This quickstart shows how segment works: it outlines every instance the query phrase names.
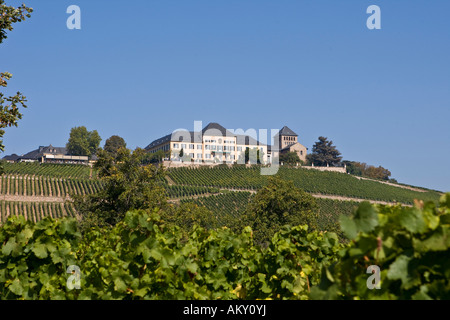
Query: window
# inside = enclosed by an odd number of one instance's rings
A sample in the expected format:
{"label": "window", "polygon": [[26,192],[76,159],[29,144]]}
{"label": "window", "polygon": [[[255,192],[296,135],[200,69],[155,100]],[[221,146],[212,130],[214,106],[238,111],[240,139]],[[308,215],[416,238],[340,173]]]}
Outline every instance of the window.
{"label": "window", "polygon": [[202,158],[202,154],[201,153],[197,153],[197,158],[200,159]]}
{"label": "window", "polygon": [[205,158],[207,159],[211,159],[211,154],[205,154]]}
{"label": "window", "polygon": [[186,144],[181,144],[181,148],[184,149],[186,149]]}
{"label": "window", "polygon": [[216,150],[216,146],[214,145],[212,145],[211,148],[211,150]]}
{"label": "window", "polygon": [[173,148],[176,149],[180,148],[179,147],[179,145],[180,144],[177,143],[173,144]]}
{"label": "window", "polygon": [[242,151],[242,147],[240,146],[238,146],[237,149],[237,151]]}
{"label": "window", "polygon": [[200,144],[197,145],[197,150],[201,150],[202,149],[202,145]]}
{"label": "window", "polygon": [[194,149],[194,144],[190,144],[189,147],[189,149]]}
{"label": "window", "polygon": [[189,156],[192,158],[194,158],[194,153],[190,153]]}
{"label": "window", "polygon": [[303,155],[303,150],[301,150],[300,153],[300,155]]}
{"label": "window", "polygon": [[209,145],[205,145],[205,150],[211,150],[211,146]]}

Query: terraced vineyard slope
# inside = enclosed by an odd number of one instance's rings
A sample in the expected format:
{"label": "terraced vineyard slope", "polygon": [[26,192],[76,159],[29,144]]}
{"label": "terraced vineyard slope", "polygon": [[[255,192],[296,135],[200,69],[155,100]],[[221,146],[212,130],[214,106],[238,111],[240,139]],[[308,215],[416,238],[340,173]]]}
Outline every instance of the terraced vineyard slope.
{"label": "terraced vineyard slope", "polygon": [[[9,215],[22,215],[35,221],[45,216],[59,217],[76,215],[74,210],[68,201],[70,194],[87,194],[95,192],[101,188],[101,184],[90,167],[78,165],[68,165],[25,163],[12,164],[4,163],[5,173],[0,178],[0,223]],[[211,210],[225,226],[229,218],[236,218],[243,212],[253,194],[267,183],[269,177],[260,175],[260,168],[239,166],[232,167],[220,166],[221,167],[185,168],[172,168],[167,170],[167,180],[161,181],[165,188],[170,201],[177,203],[184,202],[194,202]],[[438,201],[440,194],[435,191],[382,183],[375,181],[359,178],[346,174],[294,168],[281,167],[277,174],[284,179],[292,180],[296,186],[316,196],[323,227],[326,229],[335,224],[341,214],[351,214],[358,201],[366,200],[376,202],[401,203],[407,205],[413,204],[414,199]]]}
{"label": "terraced vineyard slope", "polygon": [[[371,180],[363,179],[359,179],[352,175],[334,172],[326,172],[297,168],[291,168],[281,167],[277,173],[281,178],[293,181],[296,186],[309,193],[327,195],[333,195],[351,198],[391,202],[395,202],[412,205],[415,199],[424,200],[439,201],[440,194],[438,192],[429,190],[418,191],[412,190],[401,185],[395,186],[391,184],[386,184]],[[261,175],[259,167],[246,168],[242,166],[232,167],[224,167],[187,168],[172,168],[168,170],[168,175],[173,182],[178,185],[202,186],[240,190],[257,190],[267,184],[268,176]]]}

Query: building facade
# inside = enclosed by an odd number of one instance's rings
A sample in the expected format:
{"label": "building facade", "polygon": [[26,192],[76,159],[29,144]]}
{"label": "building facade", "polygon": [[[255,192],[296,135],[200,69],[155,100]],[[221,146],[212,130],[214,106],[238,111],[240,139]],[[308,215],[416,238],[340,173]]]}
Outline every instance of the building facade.
{"label": "building facade", "polygon": [[[298,135],[296,134],[286,126],[278,132],[275,138],[278,143],[278,146],[271,146],[260,142],[249,135],[243,134],[236,134],[217,123],[210,123],[199,132],[189,131],[178,131],[153,141],[145,149],[148,153],[164,152],[166,155],[166,160],[173,161],[200,163],[257,163],[259,158],[259,163],[266,164],[272,163],[282,153],[290,151],[297,152],[301,160],[306,161],[307,148],[302,145],[298,142]],[[246,149],[249,150],[246,157]]]}
{"label": "building facade", "polygon": [[283,154],[289,152],[295,152],[298,156],[301,161],[306,162],[307,148],[298,142],[298,135],[285,125],[279,132],[276,137],[279,142],[279,154]]}
{"label": "building facade", "polygon": [[268,156],[267,145],[260,142],[248,135],[244,135],[236,134],[226,129],[218,123],[209,123],[201,132],[185,131],[176,131],[152,142],[144,149],[151,153],[155,153],[159,151],[165,152],[167,156],[167,160],[200,163],[246,163],[245,150],[249,149],[247,162],[256,163],[259,155],[260,163],[268,163]]}
{"label": "building facade", "polygon": [[3,159],[9,162],[30,162],[49,163],[72,164],[88,164],[90,159],[86,156],[69,155],[66,148],[60,147],[54,147],[51,145],[48,146],[41,146],[37,149],[20,156],[15,154],[9,156],[5,156]]}

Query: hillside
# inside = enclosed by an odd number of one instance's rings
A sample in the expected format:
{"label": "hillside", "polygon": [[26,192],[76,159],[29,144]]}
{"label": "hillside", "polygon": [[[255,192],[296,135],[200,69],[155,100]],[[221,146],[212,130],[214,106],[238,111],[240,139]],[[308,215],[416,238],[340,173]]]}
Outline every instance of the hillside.
{"label": "hillside", "polygon": [[[46,216],[58,217],[75,215],[73,208],[67,201],[71,194],[89,194],[99,189],[101,184],[89,167],[72,165],[61,165],[25,163],[5,164],[5,172],[0,179],[0,206],[2,223],[9,215],[22,215],[29,219],[36,221]],[[378,203],[399,203],[405,205],[413,205],[414,199],[438,201],[440,196],[438,192],[421,188],[413,188],[401,185],[388,184],[340,173],[281,167],[277,175],[285,179],[293,181],[295,185],[316,197],[324,229],[328,229],[335,224],[340,214],[351,214],[358,202],[365,200]],[[243,212],[251,196],[268,182],[268,176],[262,176],[258,167],[247,168],[243,166],[230,167],[220,166],[212,168],[172,168],[167,170],[167,179],[161,182],[167,190],[167,195],[172,203],[194,202],[211,210],[219,219],[224,226],[230,217],[236,217]]]}

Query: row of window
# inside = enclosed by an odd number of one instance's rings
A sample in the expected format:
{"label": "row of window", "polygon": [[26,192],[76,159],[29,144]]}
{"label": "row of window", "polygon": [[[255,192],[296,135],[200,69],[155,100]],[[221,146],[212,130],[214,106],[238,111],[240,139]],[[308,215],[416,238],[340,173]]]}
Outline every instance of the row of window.
{"label": "row of window", "polygon": [[[220,152],[221,151],[235,151],[236,149],[234,146],[223,146],[209,145],[205,145],[205,150],[216,150]],[[238,147],[237,146],[237,151],[242,151],[242,147]]]}
{"label": "row of window", "polygon": [[[201,159],[203,158],[201,153],[197,153],[195,158],[195,154],[194,153],[190,153],[187,155],[191,158],[196,159],[194,158]],[[225,154],[225,158],[229,160],[234,160],[237,158],[233,155],[231,155],[227,154],[226,156]],[[205,159],[211,159],[213,158],[211,154],[205,154]],[[222,159],[223,156],[220,154],[216,156],[220,159]],[[179,156],[176,154],[174,154],[174,157],[176,158]]]}
{"label": "row of window", "polygon": [[[205,150],[229,151],[241,151],[244,149],[240,146],[236,147],[232,146],[223,146],[209,145],[205,145]],[[192,144],[181,144],[175,143],[173,146],[174,149],[187,149],[194,150],[196,145]],[[198,144],[196,147],[197,150],[202,150],[202,145]],[[167,149],[163,149],[165,150],[169,150],[168,147]]]}
{"label": "row of window", "polygon": [[[223,143],[226,144],[233,144],[236,142],[233,140],[224,140]],[[217,141],[218,140],[213,140],[205,139],[204,142],[207,143],[216,143]],[[222,139],[220,139],[219,138],[218,143],[222,143]]]}
{"label": "row of window", "polygon": [[285,141],[296,141],[296,137],[294,137],[284,136],[283,139]]}
{"label": "row of window", "polygon": [[[173,146],[174,149],[180,149],[180,145],[181,147],[181,149],[187,149],[187,144],[181,144],[175,143]],[[195,149],[195,145],[193,144],[189,144],[189,149]],[[202,149],[202,145],[198,144],[200,145],[197,145],[197,150],[201,150]]]}

